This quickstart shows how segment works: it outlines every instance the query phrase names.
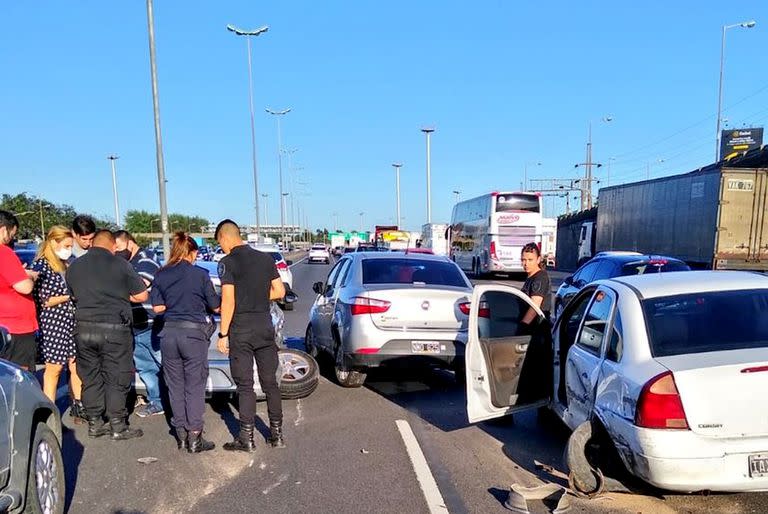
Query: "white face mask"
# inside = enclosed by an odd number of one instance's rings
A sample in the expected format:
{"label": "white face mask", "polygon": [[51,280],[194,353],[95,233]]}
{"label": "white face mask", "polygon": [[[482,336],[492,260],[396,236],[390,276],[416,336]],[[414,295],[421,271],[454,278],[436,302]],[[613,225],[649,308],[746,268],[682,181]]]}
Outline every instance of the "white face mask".
{"label": "white face mask", "polygon": [[62,249],[55,250],[55,255],[63,261],[66,261],[71,257],[72,253],[72,249],[70,248],[60,248]]}

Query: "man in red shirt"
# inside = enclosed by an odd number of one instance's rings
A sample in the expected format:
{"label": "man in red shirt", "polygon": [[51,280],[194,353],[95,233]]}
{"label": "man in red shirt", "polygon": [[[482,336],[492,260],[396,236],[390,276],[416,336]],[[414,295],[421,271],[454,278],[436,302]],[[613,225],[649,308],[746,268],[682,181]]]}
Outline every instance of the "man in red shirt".
{"label": "man in red shirt", "polygon": [[34,371],[36,359],[36,346],[35,333],[38,328],[35,305],[31,295],[37,273],[25,270],[17,256],[10,246],[15,237],[19,225],[18,220],[12,213],[0,209],[0,325],[6,328],[11,336],[11,342],[0,357],[14,363],[27,370]]}

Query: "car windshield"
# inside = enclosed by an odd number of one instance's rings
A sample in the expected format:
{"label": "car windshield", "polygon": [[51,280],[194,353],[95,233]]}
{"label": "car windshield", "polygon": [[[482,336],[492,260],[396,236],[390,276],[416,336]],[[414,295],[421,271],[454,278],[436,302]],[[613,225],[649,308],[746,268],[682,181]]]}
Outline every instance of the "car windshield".
{"label": "car windshield", "polygon": [[672,296],[643,300],[643,308],[647,323],[653,357],[660,357],[696,353],[761,348],[768,348],[768,288],[742,291],[721,291]]}
{"label": "car windshield", "polygon": [[462,274],[454,264],[447,262],[402,258],[394,259],[369,259],[362,261],[363,284],[411,284],[416,283],[420,284],[459,287],[468,287]]}
{"label": "car windshield", "polygon": [[621,267],[620,276],[640,275],[649,273],[660,272],[690,271],[690,267],[682,261],[661,259],[659,260],[649,260],[641,261],[625,264]]}

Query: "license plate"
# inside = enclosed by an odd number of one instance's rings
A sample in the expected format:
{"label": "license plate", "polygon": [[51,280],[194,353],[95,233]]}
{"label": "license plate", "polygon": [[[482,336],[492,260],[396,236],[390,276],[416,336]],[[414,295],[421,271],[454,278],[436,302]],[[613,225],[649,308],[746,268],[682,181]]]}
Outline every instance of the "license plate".
{"label": "license plate", "polygon": [[439,342],[431,341],[412,341],[412,353],[431,354],[439,354],[441,350],[441,346]]}
{"label": "license plate", "polygon": [[750,477],[756,478],[761,477],[768,477],[768,454],[758,454],[754,455],[749,455],[749,463]]}

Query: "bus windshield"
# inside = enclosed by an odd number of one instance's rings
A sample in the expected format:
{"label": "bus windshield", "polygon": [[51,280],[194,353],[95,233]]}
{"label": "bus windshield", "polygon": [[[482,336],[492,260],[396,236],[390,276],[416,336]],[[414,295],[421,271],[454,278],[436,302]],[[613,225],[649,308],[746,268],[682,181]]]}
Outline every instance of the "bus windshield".
{"label": "bus windshield", "polygon": [[496,212],[521,212],[540,213],[540,200],[539,196],[532,194],[501,194],[496,197]]}

